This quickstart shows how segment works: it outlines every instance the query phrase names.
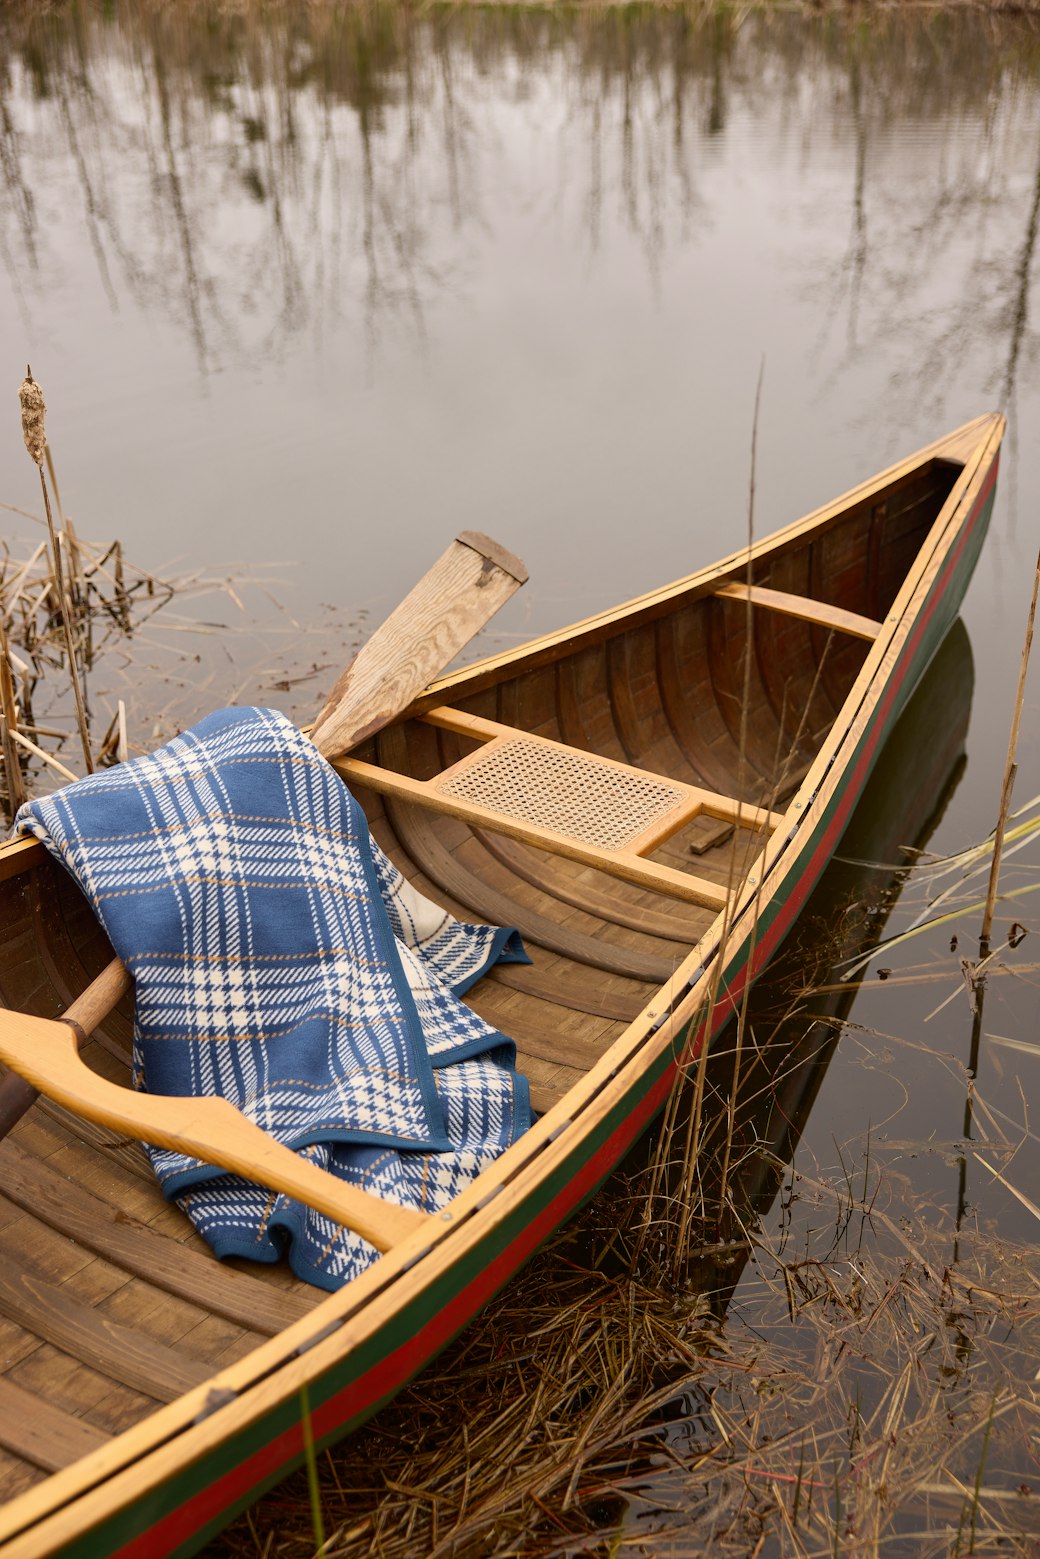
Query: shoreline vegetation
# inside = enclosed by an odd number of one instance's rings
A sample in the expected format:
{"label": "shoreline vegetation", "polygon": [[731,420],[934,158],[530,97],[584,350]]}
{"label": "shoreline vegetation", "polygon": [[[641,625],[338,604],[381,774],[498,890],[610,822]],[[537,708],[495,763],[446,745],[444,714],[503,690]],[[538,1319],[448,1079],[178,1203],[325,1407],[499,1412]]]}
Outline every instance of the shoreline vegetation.
{"label": "shoreline vegetation", "polygon": [[[56,527],[57,566],[48,538],[11,538],[0,544],[0,815],[9,824],[22,800],[72,781],[88,770],[83,743],[89,745],[93,766],[103,766],[146,752],[219,703],[251,701],[292,705],[295,689],[321,685],[342,649],[352,653],[363,634],[368,610],[338,613],[327,609],[318,625],[301,625],[277,603],[275,571],[237,565],[183,572],[171,567],[156,575],[127,559],[121,541],[98,542],[80,535],[68,515]],[[68,638],[87,703],[83,738],[68,673]],[[34,514],[0,503],[24,521],[43,525]],[[235,645],[237,665],[220,652],[230,639]],[[261,616],[257,596],[274,614]]]}
{"label": "shoreline vegetation", "polygon": [[[670,13],[701,17],[724,15],[738,23],[749,15],[774,13],[868,15],[895,14],[910,11],[995,13],[1009,15],[1040,15],[1040,0],[307,0],[307,9],[312,15],[374,12],[391,6],[425,17],[448,13],[486,10],[516,14],[556,14],[567,16],[601,12]],[[294,0],[169,0],[144,0],[136,9],[179,18],[215,14],[224,19],[285,17],[300,10]],[[12,0],[5,9],[16,19],[20,12],[33,21],[82,8],[79,0]],[[113,15],[121,11],[96,0],[96,10]]]}

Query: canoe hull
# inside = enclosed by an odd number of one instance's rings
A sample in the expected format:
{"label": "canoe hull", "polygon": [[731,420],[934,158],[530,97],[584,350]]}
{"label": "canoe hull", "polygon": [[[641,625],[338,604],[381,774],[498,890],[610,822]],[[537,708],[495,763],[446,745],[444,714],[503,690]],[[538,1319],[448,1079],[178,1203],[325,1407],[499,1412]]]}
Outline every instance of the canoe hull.
{"label": "canoe hull", "polygon": [[[657,1020],[638,1045],[608,1053],[590,1074],[589,1090],[579,1106],[580,1129],[554,1110],[534,1130],[538,1152],[519,1143],[507,1158],[510,1173],[487,1205],[474,1198],[465,1222],[420,1259],[386,1258],[350,1291],[334,1296],[288,1333],[218,1378],[216,1396],[199,1400],[193,1423],[176,1403],[160,1413],[131,1465],[113,1450],[90,1488],[77,1487],[75,1467],[56,1475],[54,1508],[2,1548],[15,1559],[46,1553],[81,1559],[101,1553],[138,1558],[192,1553],[240,1511],[300,1463],[304,1455],[303,1387],[315,1445],[330,1444],[371,1416],[455,1336],[551,1234],[594,1192],[661,1109],[680,1069],[717,1036],[789,932],[833,853],[893,726],[956,617],[985,536],[994,500],[999,430],[990,456],[962,497],[953,535],[944,539],[932,569],[923,568],[886,643],[879,639],[851,695],[847,726],[837,729],[793,802],[802,820],[765,857],[761,883],[749,885],[721,954],[721,980],[694,962],[665,993]],[[381,1306],[374,1301],[393,1287],[394,1301]],[[62,1504],[62,1480],[75,1505]]]}

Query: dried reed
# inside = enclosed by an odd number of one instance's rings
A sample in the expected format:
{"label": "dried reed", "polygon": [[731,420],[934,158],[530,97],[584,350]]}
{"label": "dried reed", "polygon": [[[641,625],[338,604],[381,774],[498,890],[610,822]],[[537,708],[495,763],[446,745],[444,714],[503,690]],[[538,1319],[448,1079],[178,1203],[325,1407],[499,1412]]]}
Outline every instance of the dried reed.
{"label": "dried reed", "polygon": [[990,950],[990,939],[1006,826],[1017,769],[1016,757],[1038,597],[1040,590],[1040,554],[1038,554],[1022,651],[1007,755],[1003,779],[997,823],[994,836],[993,852],[980,940],[980,957],[985,958]]}
{"label": "dried reed", "polygon": [[[631,1555],[873,1559],[888,1552],[915,1559],[1006,1553],[1024,1559],[1040,1548],[1040,1399],[1032,1379],[1040,1346],[1040,1260],[1036,1248],[930,1215],[915,1199],[891,1144],[884,1162],[868,1138],[858,1169],[842,1148],[835,1164],[790,1163],[800,1130],[841,1032],[867,1051],[892,1047],[893,1038],[847,1022],[849,987],[830,974],[846,945],[876,938],[881,910],[852,902],[847,913],[804,922],[774,985],[752,998],[739,1056],[735,1035],[687,1074],[670,1116],[671,1159],[650,1143],[646,1168],[633,1164],[488,1307],[480,1321],[370,1426],[320,1460],[326,1559],[477,1559]],[[211,1555],[311,1559],[314,1546],[309,1486],[302,1472],[256,1506],[210,1550]],[[996,1130],[1000,1113],[976,1093],[976,1116],[995,1122],[979,1153],[1014,1193],[1015,1136]],[[669,1244],[681,1227],[668,1198],[694,1188],[680,1267]],[[692,1109],[700,1110],[698,1173],[680,1161]],[[963,1075],[949,1058],[913,1039],[906,1045],[952,1075]],[[652,1183],[665,1217],[648,1238],[644,1199]],[[943,978],[951,960],[918,972]]]}
{"label": "dried reed", "polygon": [[0,713],[3,763],[8,795],[13,811],[26,800],[26,792],[20,763],[15,745],[18,732],[18,720],[11,659],[5,626],[0,614]]}
{"label": "dried reed", "polygon": [[77,723],[87,772],[93,772],[94,764],[90,742],[88,722],[72,628],[72,614],[65,583],[61,548],[54,526],[47,482],[44,472],[44,458],[47,448],[45,429],[45,404],[42,391],[32,376],[30,365],[19,392],[22,411],[23,436],[28,453],[38,468],[43,496],[50,544],[55,593],[65,642],[69,672],[76,710]]}

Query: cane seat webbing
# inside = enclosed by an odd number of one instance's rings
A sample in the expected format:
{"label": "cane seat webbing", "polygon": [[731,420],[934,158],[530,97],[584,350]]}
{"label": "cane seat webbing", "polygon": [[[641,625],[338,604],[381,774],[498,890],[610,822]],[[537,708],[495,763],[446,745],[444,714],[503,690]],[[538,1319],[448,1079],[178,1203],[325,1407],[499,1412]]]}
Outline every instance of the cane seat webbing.
{"label": "cane seat webbing", "polygon": [[623,849],[687,800],[688,788],[670,784],[655,776],[602,761],[582,751],[532,740],[520,734],[489,742],[434,782],[435,790],[603,849]]}
{"label": "cane seat webbing", "polygon": [[769,831],[782,820],[779,813],[596,755],[457,709],[438,705],[422,712],[420,720],[480,745],[448,768],[423,780],[409,774],[407,743],[399,727],[391,727],[379,737],[380,764],[350,757],[333,759],[333,766],[350,783],[441,813],[610,873],[637,886],[652,889],[716,910],[727,904],[732,888],[645,857],[701,813],[745,827]]}

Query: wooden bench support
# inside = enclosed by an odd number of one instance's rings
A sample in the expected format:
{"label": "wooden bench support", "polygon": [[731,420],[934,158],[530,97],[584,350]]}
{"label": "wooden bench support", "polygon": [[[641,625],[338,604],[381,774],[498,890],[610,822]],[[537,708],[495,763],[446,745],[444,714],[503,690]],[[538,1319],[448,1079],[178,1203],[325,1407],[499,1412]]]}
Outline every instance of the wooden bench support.
{"label": "wooden bench support", "polygon": [[802,596],[778,591],[762,586],[751,586],[734,581],[719,586],[713,593],[717,596],[728,599],[750,602],[754,605],[784,613],[820,626],[871,641],[875,640],[883,624],[870,618]]}
{"label": "wooden bench support", "polygon": [[[435,707],[421,716],[427,723],[483,744],[432,779],[425,781],[358,759],[333,760],[342,777],[387,796],[435,811],[609,873],[638,887],[653,889],[718,912],[729,898],[723,885],[643,858],[697,816],[703,814],[762,830],[778,826],[780,814],[451,708]],[[597,805],[596,791],[607,798]]]}
{"label": "wooden bench support", "polygon": [[[619,774],[645,779],[682,793],[684,799],[671,815],[628,842],[625,849],[638,854],[647,854],[697,815],[707,815],[728,823],[759,829],[770,829],[779,825],[781,814],[730,797],[593,754],[446,706],[437,706],[424,712],[421,718],[428,724],[483,743],[519,739],[555,752],[568,754]],[[473,760],[464,759],[439,776],[438,785]]]}
{"label": "wooden bench support", "polygon": [[586,845],[562,833],[532,825],[481,806],[440,794],[431,783],[419,781],[358,759],[333,760],[333,766],[345,780],[402,801],[445,814],[601,870],[643,888],[653,889],[718,911],[727,903],[727,894],[719,885],[653,862],[644,861],[635,854]]}

